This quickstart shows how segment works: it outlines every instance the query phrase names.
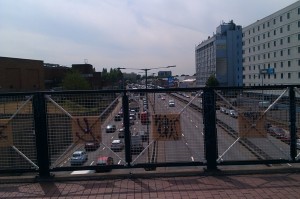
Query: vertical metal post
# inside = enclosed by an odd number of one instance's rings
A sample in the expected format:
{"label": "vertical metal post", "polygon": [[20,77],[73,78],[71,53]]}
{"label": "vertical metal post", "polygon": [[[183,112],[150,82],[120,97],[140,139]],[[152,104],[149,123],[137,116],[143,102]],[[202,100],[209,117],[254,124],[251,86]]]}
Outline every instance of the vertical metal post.
{"label": "vertical metal post", "polygon": [[130,129],[129,116],[129,102],[127,94],[126,96],[126,92],[125,89],[123,95],[122,99],[123,115],[123,121],[125,130],[124,131],[125,149],[125,160],[127,165],[130,166],[131,161],[132,163],[131,150],[131,140]]}
{"label": "vertical metal post", "polygon": [[48,149],[48,135],[47,128],[46,109],[46,105],[45,101],[44,94],[39,92],[39,93],[35,94],[33,100],[34,121],[35,125],[36,144],[37,154],[37,161],[39,168],[39,177],[42,178],[49,178],[50,176],[50,161]]}
{"label": "vertical metal post", "polygon": [[207,161],[207,171],[213,171],[217,170],[217,159],[218,155],[217,140],[216,122],[215,97],[214,90],[211,88],[207,88],[209,89],[204,89],[204,92],[202,96],[203,115],[204,129],[204,137],[205,157]]}
{"label": "vertical metal post", "polygon": [[291,85],[289,89],[290,103],[289,109],[290,115],[289,114],[290,126],[290,155],[292,160],[295,161],[296,155],[297,157],[296,139],[297,139],[296,132],[296,112],[295,93],[293,85],[292,87]]}

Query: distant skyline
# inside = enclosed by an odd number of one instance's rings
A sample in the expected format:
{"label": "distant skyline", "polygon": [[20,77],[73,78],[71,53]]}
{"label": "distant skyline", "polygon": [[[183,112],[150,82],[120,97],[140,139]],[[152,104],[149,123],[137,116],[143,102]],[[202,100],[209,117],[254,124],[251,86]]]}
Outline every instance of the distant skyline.
{"label": "distant skyline", "polygon": [[[188,0],[184,1],[176,0],[58,0],[45,1],[30,0],[0,0],[0,56],[7,57],[42,60],[46,63],[53,63],[71,67],[72,64],[81,64],[86,60],[101,72],[103,68],[115,68],[119,67],[136,68],[153,68],[174,65],[178,67],[163,70],[171,70],[173,75],[193,75],[195,71],[195,46],[205,40],[215,32],[217,27],[223,22],[228,23],[231,19],[236,24],[245,27],[297,1],[293,0],[254,0],[250,1],[236,0]],[[138,72],[135,70],[125,70],[122,72]],[[156,73],[160,70],[151,70],[151,73]]]}

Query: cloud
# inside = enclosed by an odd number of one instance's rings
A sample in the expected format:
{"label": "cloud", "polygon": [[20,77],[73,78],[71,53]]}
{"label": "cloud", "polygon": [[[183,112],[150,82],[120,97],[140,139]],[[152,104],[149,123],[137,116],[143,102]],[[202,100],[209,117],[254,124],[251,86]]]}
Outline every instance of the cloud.
{"label": "cloud", "polygon": [[179,0],[126,0],[84,0],[55,0],[47,1],[25,0],[14,1],[2,0],[0,4],[0,56],[19,57],[31,59],[37,59],[69,66],[74,63],[82,63],[85,58],[99,71],[104,67],[157,67],[171,65],[178,65],[173,70],[178,74],[195,74],[194,50],[196,45],[214,33],[216,28],[223,20],[227,22],[232,19],[239,25],[246,26],[294,2],[293,0],[268,0],[262,1],[254,0],[250,1],[230,0],[226,1],[216,0],[189,0],[185,1]]}

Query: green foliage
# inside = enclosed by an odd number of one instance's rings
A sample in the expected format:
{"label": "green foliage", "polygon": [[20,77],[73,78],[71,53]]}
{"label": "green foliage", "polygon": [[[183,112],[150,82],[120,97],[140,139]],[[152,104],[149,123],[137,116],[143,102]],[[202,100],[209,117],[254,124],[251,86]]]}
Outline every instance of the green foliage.
{"label": "green foliage", "polygon": [[219,86],[219,83],[215,76],[215,75],[212,74],[208,79],[206,82],[206,86],[209,87],[214,87]]}
{"label": "green foliage", "polygon": [[62,85],[64,90],[89,90],[90,88],[90,86],[87,80],[83,78],[79,72],[75,71],[70,71],[72,72],[67,73],[63,81]]}
{"label": "green foliage", "polygon": [[103,68],[101,76],[103,83],[103,85],[113,85],[117,83],[121,80],[122,80],[123,76],[122,72],[118,69],[117,68],[113,69],[111,68],[109,72],[108,71],[106,68]]}

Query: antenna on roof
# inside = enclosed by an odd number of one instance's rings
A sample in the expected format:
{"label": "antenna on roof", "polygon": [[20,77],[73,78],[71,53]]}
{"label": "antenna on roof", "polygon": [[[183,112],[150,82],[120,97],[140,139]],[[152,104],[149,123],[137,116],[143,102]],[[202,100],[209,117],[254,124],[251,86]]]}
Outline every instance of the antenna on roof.
{"label": "antenna on roof", "polygon": [[84,64],[88,64],[88,59],[84,59]]}

